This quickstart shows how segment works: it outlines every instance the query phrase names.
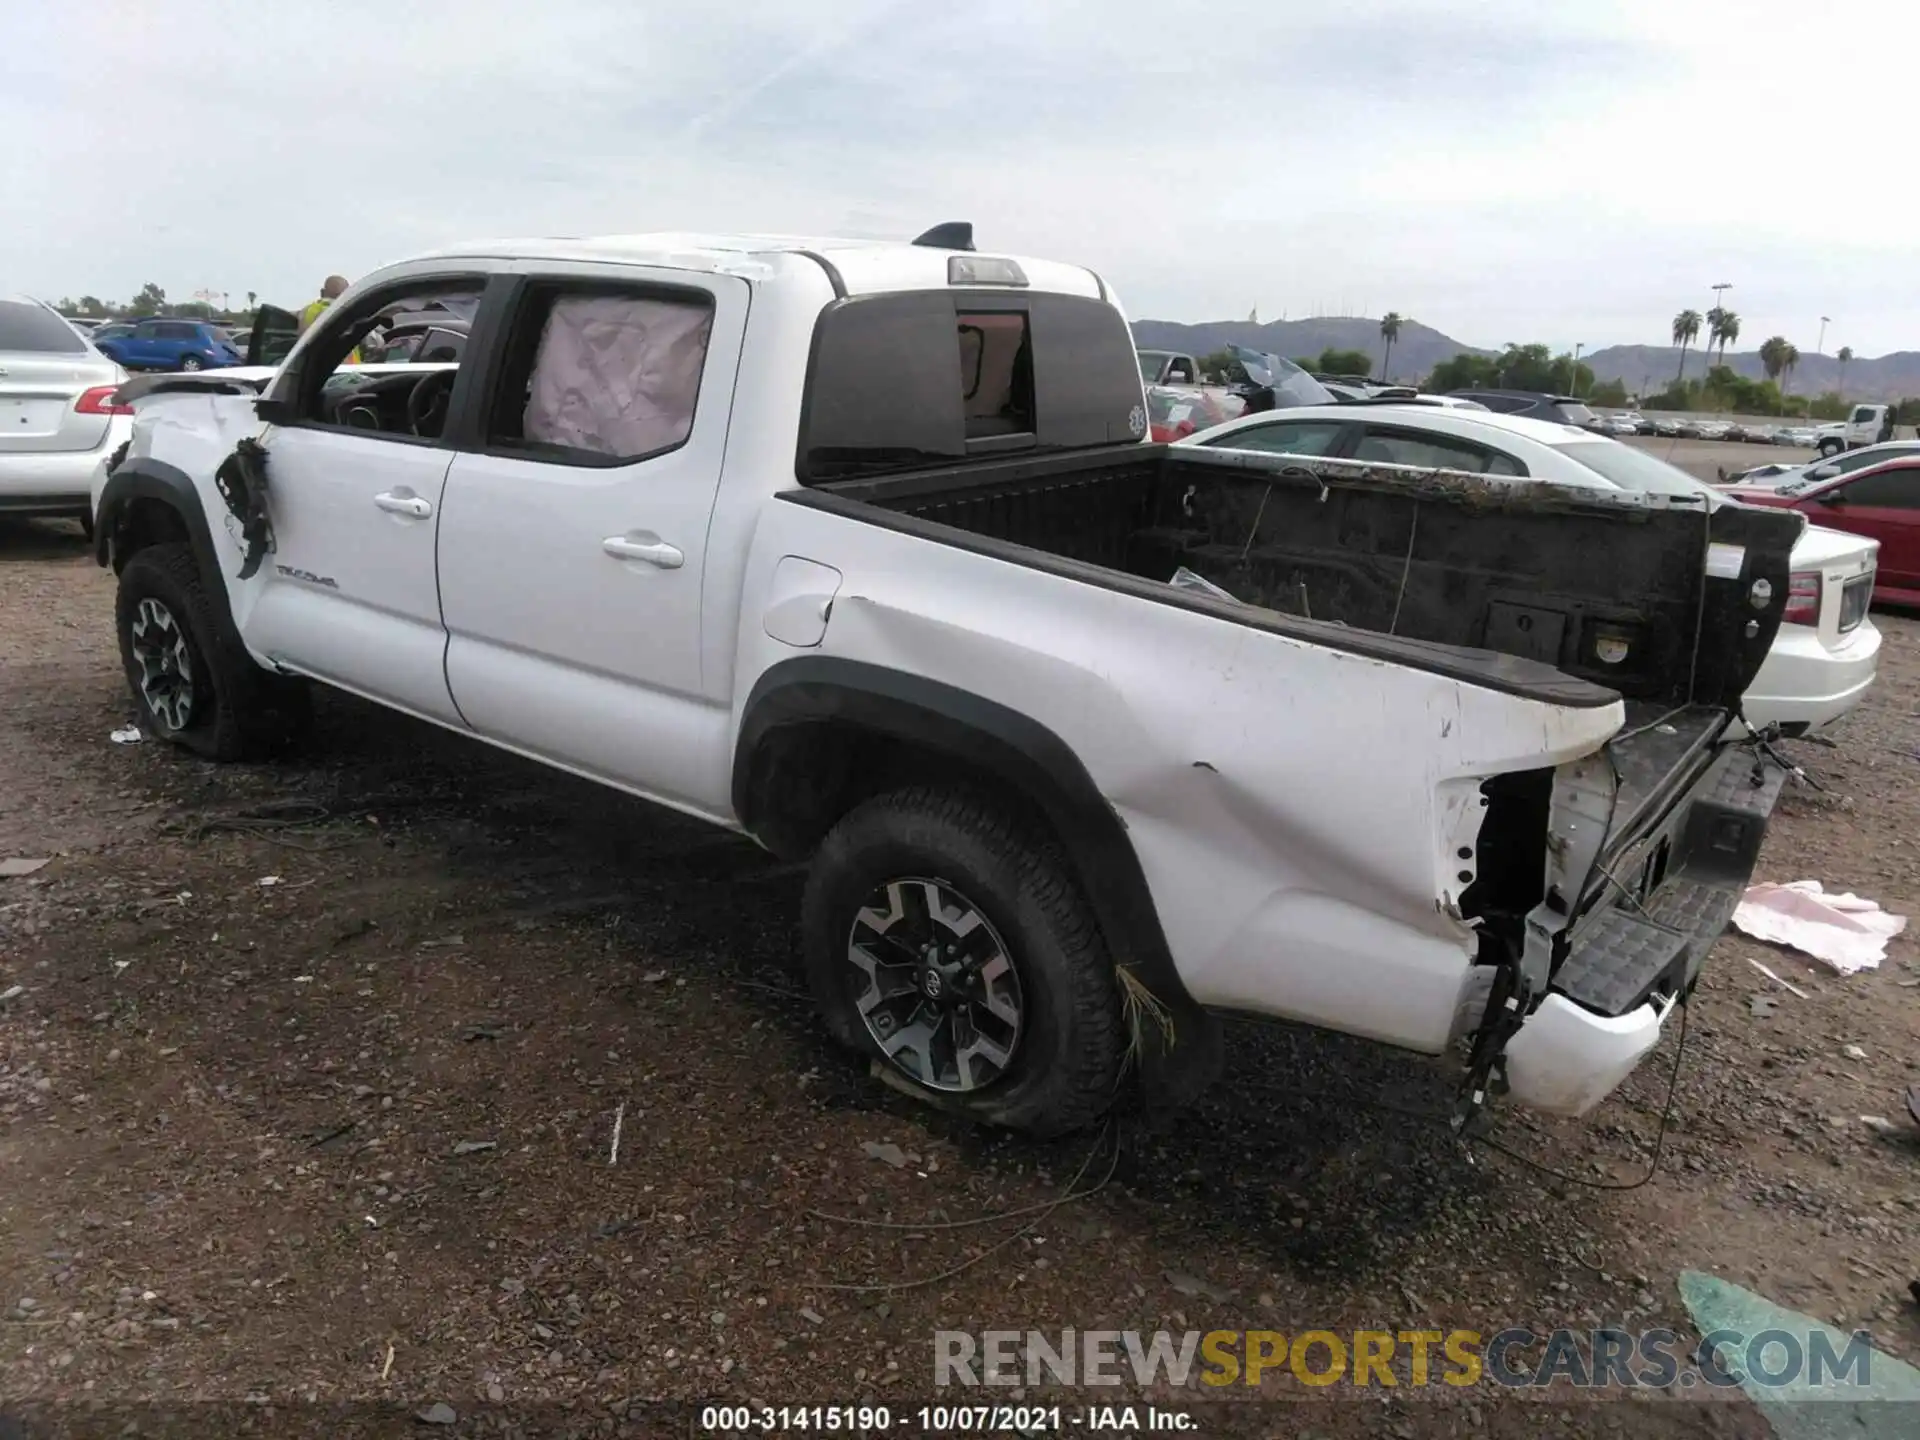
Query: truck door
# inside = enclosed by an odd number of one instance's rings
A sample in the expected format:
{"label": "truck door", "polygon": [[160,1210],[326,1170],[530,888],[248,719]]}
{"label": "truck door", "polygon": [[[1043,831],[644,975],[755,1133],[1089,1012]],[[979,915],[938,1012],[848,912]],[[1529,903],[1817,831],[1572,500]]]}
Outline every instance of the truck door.
{"label": "truck door", "polygon": [[[702,586],[709,580],[706,538],[721,473],[750,289],[736,277],[665,268],[528,265],[496,351],[483,361],[494,373],[474,452],[459,455],[450,472],[439,546],[440,597],[449,637],[447,672],[454,699],[468,724],[486,736],[644,794],[712,814],[726,808],[729,711],[725,696],[709,697],[701,665]],[[720,564],[711,583],[738,584],[733,568]]]}
{"label": "truck door", "polygon": [[445,428],[477,380],[464,366],[412,367],[387,375],[345,367],[345,358],[377,315],[398,305],[413,309],[444,293],[478,295],[484,277],[462,274],[398,283],[320,317],[260,408],[273,423],[263,437],[273,549],[262,557],[243,631],[253,649],[304,673],[443,723],[459,724],[443,672],[447,636],[441,620],[435,563],[443,485],[453,453]]}
{"label": "truck door", "polygon": [[262,303],[256,310],[245,348],[245,364],[249,366],[263,366],[278,365],[287,356],[298,336],[298,317],[290,311]]}

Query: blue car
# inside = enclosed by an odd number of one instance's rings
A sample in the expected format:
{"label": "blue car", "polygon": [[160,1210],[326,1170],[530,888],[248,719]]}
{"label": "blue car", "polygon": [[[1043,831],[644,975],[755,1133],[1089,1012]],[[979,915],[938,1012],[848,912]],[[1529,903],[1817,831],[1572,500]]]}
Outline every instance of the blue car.
{"label": "blue car", "polygon": [[103,327],[94,338],[95,347],[128,370],[195,371],[241,364],[244,357],[221,329],[211,323],[187,319],[150,318],[131,323]]}

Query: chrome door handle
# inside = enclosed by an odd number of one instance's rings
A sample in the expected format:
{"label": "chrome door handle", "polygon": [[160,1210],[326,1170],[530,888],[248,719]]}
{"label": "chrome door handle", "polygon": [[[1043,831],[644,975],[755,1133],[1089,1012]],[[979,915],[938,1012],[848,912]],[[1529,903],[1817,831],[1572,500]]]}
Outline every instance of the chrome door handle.
{"label": "chrome door handle", "polygon": [[644,561],[663,569],[679,569],[684,563],[684,553],[675,546],[658,540],[648,541],[633,540],[625,536],[610,536],[603,540],[603,550],[609,555],[619,559]]}
{"label": "chrome door handle", "polygon": [[433,514],[433,506],[425,498],[413,495],[402,495],[391,492],[384,492],[374,496],[374,503],[383,510],[416,518],[427,518]]}

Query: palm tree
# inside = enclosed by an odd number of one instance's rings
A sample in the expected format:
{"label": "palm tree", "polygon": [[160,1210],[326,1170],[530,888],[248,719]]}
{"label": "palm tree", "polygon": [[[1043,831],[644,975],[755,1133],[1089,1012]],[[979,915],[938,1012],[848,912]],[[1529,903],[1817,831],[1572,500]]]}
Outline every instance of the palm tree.
{"label": "palm tree", "polygon": [[1838,351],[1836,356],[1839,368],[1838,392],[1844,400],[1844,378],[1846,366],[1854,358],[1854,354],[1849,346],[1842,346]]}
{"label": "palm tree", "polygon": [[1734,311],[1723,310],[1719,334],[1720,354],[1720,362],[1723,367],[1726,363],[1726,349],[1729,344],[1738,342],[1740,330],[1740,318]]}
{"label": "palm tree", "polygon": [[257,311],[257,292],[247,291],[247,308],[249,312]]}
{"label": "palm tree", "polygon": [[1708,349],[1710,354],[1719,343],[1726,310],[1717,305],[1705,312],[1706,329],[1708,336]]}
{"label": "palm tree", "polygon": [[1676,385],[1683,378],[1687,348],[1698,338],[1702,325],[1702,316],[1698,311],[1688,308],[1678,313],[1673,319],[1671,333],[1673,341],[1680,349],[1680,361],[1676,376]]}
{"label": "palm tree", "polygon": [[1390,311],[1380,321],[1379,332],[1385,342],[1384,346],[1381,376],[1383,381],[1388,379],[1391,350],[1397,339],[1405,319],[1397,312]]}
{"label": "palm tree", "polygon": [[1794,370],[1800,359],[1800,353],[1794,345],[1787,343],[1783,357],[1784,375],[1782,385],[1783,393],[1790,389]]}
{"label": "palm tree", "polygon": [[1774,335],[1762,343],[1758,352],[1768,379],[1777,381],[1787,367],[1786,355],[1792,348],[1783,336]]}

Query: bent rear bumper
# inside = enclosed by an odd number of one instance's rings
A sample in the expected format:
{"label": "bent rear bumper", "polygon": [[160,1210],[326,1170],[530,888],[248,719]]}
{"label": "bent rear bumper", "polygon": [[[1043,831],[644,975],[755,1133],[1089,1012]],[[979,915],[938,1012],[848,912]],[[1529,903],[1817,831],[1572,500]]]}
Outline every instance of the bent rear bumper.
{"label": "bent rear bumper", "polygon": [[1551,1114],[1582,1116],[1617,1088],[1658,1044],[1662,1026],[1675,1000],[1651,1001],[1622,1016],[1599,1016],[1559,994],[1549,994],[1506,1047],[1506,1069],[1510,1096],[1522,1103]]}
{"label": "bent rear bumper", "polygon": [[1692,987],[1711,948],[1725,930],[1749,880],[1767,823],[1787,777],[1781,768],[1757,763],[1750,749],[1726,748],[1681,803],[1606,868],[1610,896],[1577,923],[1568,952],[1554,969],[1550,990],[1505,1044],[1504,1057],[1510,1095],[1524,1103],[1557,1114],[1581,1115],[1610,1094],[1657,1044],[1662,1024],[1676,999]]}

